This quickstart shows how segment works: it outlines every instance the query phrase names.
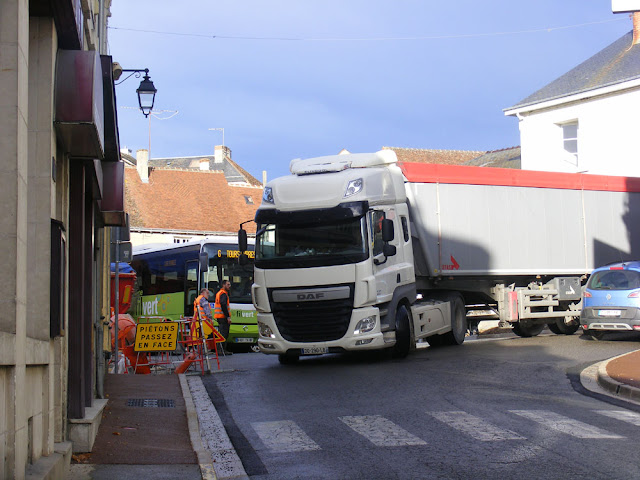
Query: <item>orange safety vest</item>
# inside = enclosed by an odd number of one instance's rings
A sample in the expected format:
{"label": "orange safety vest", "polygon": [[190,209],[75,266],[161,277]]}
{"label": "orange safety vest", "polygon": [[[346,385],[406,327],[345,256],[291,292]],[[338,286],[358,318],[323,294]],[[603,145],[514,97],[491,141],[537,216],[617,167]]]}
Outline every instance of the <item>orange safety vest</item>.
{"label": "orange safety vest", "polygon": [[[205,337],[208,337],[212,332],[213,326],[206,315],[199,301],[204,297],[201,293],[194,301],[194,320],[198,319],[202,320],[202,329],[203,327]],[[199,328],[192,325],[192,336],[195,338],[199,338]]]}
{"label": "orange safety vest", "polygon": [[227,295],[227,311],[231,312],[230,309],[229,294],[224,289],[220,289],[217,293],[215,299],[214,314],[214,318],[219,319],[225,319],[226,317],[221,307],[220,298],[223,293]]}

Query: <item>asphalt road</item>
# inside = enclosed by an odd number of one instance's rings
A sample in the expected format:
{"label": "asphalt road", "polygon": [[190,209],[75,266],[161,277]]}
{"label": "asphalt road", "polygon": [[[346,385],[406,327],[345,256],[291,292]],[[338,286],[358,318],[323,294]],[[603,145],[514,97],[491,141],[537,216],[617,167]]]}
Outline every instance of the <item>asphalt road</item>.
{"label": "asphalt road", "polygon": [[578,372],[586,365],[640,348],[640,335],[598,343],[578,334],[571,336],[544,335],[527,339],[516,338],[468,341],[459,347],[423,348],[403,360],[386,360],[371,356],[336,355],[302,358],[298,364],[281,366],[276,357],[259,354],[237,354],[220,360],[225,371],[204,378],[204,384],[248,476],[253,479],[559,479],[621,479],[640,478],[640,411],[582,393],[575,380]]}

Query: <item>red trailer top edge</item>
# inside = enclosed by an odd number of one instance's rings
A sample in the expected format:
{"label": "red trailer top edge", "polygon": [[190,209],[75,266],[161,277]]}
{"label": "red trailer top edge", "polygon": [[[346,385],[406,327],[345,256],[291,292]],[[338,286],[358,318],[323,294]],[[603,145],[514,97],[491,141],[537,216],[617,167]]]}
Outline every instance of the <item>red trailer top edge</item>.
{"label": "red trailer top edge", "polygon": [[525,187],[601,191],[628,192],[640,192],[640,178],[636,177],[608,176],[577,173],[567,173],[523,170],[502,168],[467,166],[457,166],[438,164],[431,164],[404,162],[398,163],[408,181],[420,183],[487,185]]}

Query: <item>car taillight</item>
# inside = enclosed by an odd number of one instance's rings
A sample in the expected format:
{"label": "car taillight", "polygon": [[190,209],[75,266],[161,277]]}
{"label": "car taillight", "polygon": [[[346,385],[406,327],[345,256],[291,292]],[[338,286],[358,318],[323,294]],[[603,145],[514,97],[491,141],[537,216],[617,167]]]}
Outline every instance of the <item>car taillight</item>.
{"label": "car taillight", "polygon": [[635,290],[637,291],[631,292],[628,296],[628,298],[640,298],[640,290]]}
{"label": "car taillight", "polygon": [[587,291],[585,291],[583,295],[584,298],[590,298],[592,297],[591,293],[590,293]]}
{"label": "car taillight", "polygon": [[624,270],[624,268],[622,267],[610,267],[610,270]]}

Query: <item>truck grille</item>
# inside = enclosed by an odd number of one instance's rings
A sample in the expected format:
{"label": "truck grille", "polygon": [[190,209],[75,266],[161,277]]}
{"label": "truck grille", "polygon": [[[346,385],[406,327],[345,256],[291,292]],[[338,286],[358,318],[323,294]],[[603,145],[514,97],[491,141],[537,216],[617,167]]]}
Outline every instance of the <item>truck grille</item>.
{"label": "truck grille", "polygon": [[288,341],[295,342],[316,342],[337,340],[343,337],[347,331],[350,322],[353,305],[353,285],[349,285],[350,289],[349,298],[341,299],[295,302],[273,302],[273,291],[269,292],[272,312],[280,334]]}

